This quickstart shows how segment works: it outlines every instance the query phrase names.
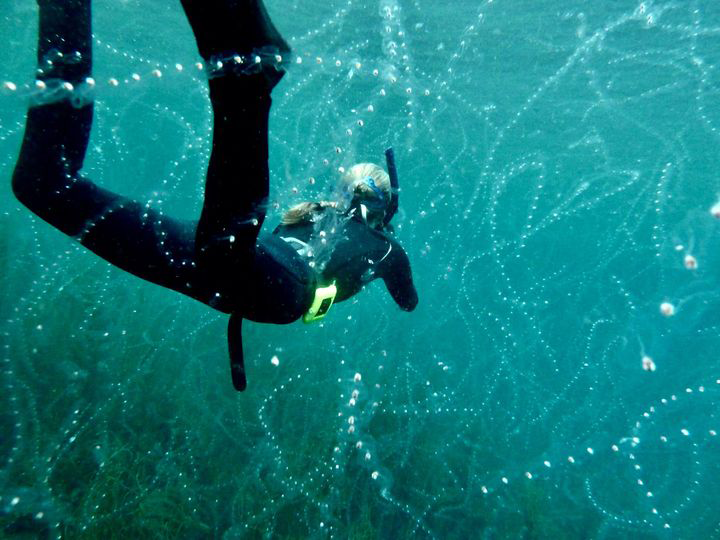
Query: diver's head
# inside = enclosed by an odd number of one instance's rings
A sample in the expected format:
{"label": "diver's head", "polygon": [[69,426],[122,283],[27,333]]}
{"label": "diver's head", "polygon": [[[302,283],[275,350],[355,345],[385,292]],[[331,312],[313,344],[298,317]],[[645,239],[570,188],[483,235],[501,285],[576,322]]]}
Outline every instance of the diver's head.
{"label": "diver's head", "polygon": [[359,163],[349,168],[342,177],[340,187],[349,209],[353,209],[361,215],[371,227],[380,229],[383,225],[383,221],[391,199],[391,185],[388,173],[379,166],[371,163]]}

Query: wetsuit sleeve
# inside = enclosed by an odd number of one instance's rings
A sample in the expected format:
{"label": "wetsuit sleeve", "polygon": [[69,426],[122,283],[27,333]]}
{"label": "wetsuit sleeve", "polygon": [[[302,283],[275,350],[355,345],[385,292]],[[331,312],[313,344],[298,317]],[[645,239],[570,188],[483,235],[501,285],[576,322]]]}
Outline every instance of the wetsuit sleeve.
{"label": "wetsuit sleeve", "polygon": [[418,296],[412,279],[412,275],[409,260],[405,252],[398,244],[394,243],[392,251],[383,265],[381,269],[381,276],[385,283],[389,292],[400,308],[406,311],[410,311],[414,310],[418,302]]}

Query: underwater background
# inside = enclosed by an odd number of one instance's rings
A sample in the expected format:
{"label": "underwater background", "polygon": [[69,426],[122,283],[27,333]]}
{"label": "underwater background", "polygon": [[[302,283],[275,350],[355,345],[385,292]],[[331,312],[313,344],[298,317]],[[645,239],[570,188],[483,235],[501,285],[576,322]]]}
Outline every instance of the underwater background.
{"label": "underwater background", "polygon": [[[37,33],[37,6],[29,0],[2,0],[0,85],[0,538],[439,538],[720,538],[720,219],[720,38],[720,4],[716,0],[638,1],[461,0],[266,0],[272,17],[295,51],[296,61],[274,93],[270,133],[271,200],[266,230],[295,202],[331,197],[340,169],[359,161],[384,162],[383,150],[394,146],[402,190],[395,234],[409,254],[421,303],[412,314],[399,310],[379,280],[351,301],[335,306],[322,324],[278,326],[244,324],[248,390],[237,394],[230,383],[225,314],[117,270],[29,213],[13,196],[9,185],[32,89]],[[204,73],[179,2],[156,0],[94,1],[96,103],[93,133],[84,172],[98,183],[182,219],[199,216],[212,123]]]}

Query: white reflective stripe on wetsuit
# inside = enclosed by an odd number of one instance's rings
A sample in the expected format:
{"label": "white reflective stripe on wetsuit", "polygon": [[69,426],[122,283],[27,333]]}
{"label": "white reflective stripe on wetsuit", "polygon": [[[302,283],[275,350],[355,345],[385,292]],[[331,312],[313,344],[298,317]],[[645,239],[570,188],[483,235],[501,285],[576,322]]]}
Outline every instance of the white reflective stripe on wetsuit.
{"label": "white reflective stripe on wetsuit", "polygon": [[286,237],[280,236],[280,238],[292,246],[297,253],[302,256],[311,256],[312,251],[310,247],[307,243],[300,240],[294,237]]}
{"label": "white reflective stripe on wetsuit", "polygon": [[[392,249],[392,245],[393,244],[389,243],[389,247],[387,252],[385,254],[381,259],[376,262],[378,263],[380,263],[387,258],[387,257],[390,253]],[[375,261],[368,259],[368,263],[371,265],[375,265]]]}

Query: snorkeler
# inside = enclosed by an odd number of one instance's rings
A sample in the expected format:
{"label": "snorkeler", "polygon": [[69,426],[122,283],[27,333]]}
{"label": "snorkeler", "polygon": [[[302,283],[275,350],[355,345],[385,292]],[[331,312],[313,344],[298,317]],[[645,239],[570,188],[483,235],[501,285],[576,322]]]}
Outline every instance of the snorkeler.
{"label": "snorkeler", "polygon": [[206,66],[214,119],[212,150],[207,173],[200,221],[179,221],[140,203],[101,188],[81,175],[93,117],[91,0],[39,0],[38,93],[28,109],[25,134],[12,181],[14,195],[35,214],[110,263],[148,281],[182,293],[230,315],[228,334],[233,385],[242,392],[246,386],[241,334],[242,318],[264,323],[287,324],[302,318],[308,322],[324,317],[332,304],[352,297],[373,279],[382,278],[397,305],[411,312],[418,302],[407,255],[388,230],[398,202],[397,174],[391,149],[387,154],[389,174],[374,164],[356,164],[342,177],[343,200],[300,204],[289,210],[273,234],[261,233],[269,195],[268,124],[272,90],[284,74],[291,50],[269,18],[261,0],[181,0]]}

